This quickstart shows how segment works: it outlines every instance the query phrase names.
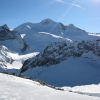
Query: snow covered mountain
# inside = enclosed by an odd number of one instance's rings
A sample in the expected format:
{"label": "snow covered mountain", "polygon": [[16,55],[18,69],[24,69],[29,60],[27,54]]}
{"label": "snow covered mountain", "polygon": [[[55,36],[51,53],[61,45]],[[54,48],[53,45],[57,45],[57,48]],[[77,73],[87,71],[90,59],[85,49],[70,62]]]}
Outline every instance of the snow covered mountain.
{"label": "snow covered mountain", "polygon": [[[38,23],[25,23],[14,29],[17,31],[18,31],[28,44],[29,45],[28,52],[32,52],[36,51],[41,52],[35,57],[29,59],[25,61],[21,69],[21,73],[22,75],[30,77],[34,79],[34,78],[42,80],[50,84],[57,86],[64,86],[68,85],[70,86],[88,84],[99,83],[99,77],[97,76],[100,75],[100,74],[96,75],[95,74],[97,71],[97,67],[99,70],[100,62],[99,64],[100,54],[100,37],[97,35],[89,33],[83,30],[76,27],[72,24],[68,25],[64,25],[61,23],[52,21],[51,19],[46,19]],[[90,74],[88,76],[88,72],[85,76],[84,74],[86,70],[88,70]],[[70,75],[73,76],[70,80],[69,74]],[[74,81],[75,77],[77,81],[75,83]],[[74,75],[75,76],[71,75],[72,71],[74,74]],[[94,67],[95,71],[93,72],[92,68],[93,69]],[[93,80],[92,81],[92,76],[94,76],[94,78]],[[82,76],[79,74],[83,73],[83,75]],[[91,78],[89,82],[88,79],[88,78]],[[82,82],[81,83],[79,79],[81,79]],[[83,83],[82,79],[83,80],[85,81]],[[75,69],[76,71],[75,73],[74,71]],[[64,75],[66,76],[64,79]],[[72,67],[76,66],[75,67],[75,68]],[[82,68],[79,67],[81,66]],[[86,66],[88,67],[83,67]],[[98,77],[98,78],[95,78],[96,77]],[[83,79],[85,79],[86,77],[86,80]],[[74,62],[74,66],[73,64]],[[62,67],[63,65],[63,69]],[[84,68],[84,72],[83,70]]]}
{"label": "snow covered mountain", "polygon": [[0,45],[0,72],[12,73],[19,74],[20,73],[20,69],[22,66],[24,61],[37,55],[39,53],[37,52],[36,52],[28,54],[20,55],[17,53],[12,52],[6,47],[2,45]]}
{"label": "snow covered mountain", "polygon": [[20,53],[26,51],[27,47],[27,45],[23,38],[22,39],[19,33],[15,31],[11,31],[6,24],[2,26],[0,26],[0,44],[4,45],[5,46],[11,50],[12,51]]}
{"label": "snow covered mountain", "polygon": [[80,29],[76,27],[72,24],[67,25],[63,25],[62,23],[52,21],[51,19],[46,19],[44,20],[39,23],[25,23],[21,25],[14,29],[20,32],[21,33],[28,34],[34,32],[32,33],[45,32],[53,34],[60,36],[67,37],[65,36],[72,35],[73,33],[74,36],[79,35],[84,35],[84,33],[87,33],[85,31]]}
{"label": "snow covered mountain", "polygon": [[[70,86],[88,84],[99,83],[100,81],[100,77],[97,76],[100,75],[99,70],[100,72],[100,65],[99,61],[100,57],[100,40],[95,40],[97,41],[85,41],[73,43],[69,45],[67,45],[65,41],[61,42],[55,42],[49,45],[45,48],[43,52],[39,53],[36,57],[31,58],[25,61],[21,70],[22,75],[33,78],[34,80],[34,78],[42,80],[50,84],[57,86],[63,86],[65,85]],[[84,73],[81,75],[79,74]],[[69,78],[72,77],[71,79]],[[70,65],[70,69],[69,67]],[[74,73],[74,77],[73,75]],[[89,77],[89,81],[88,79]]]}
{"label": "snow covered mountain", "polygon": [[22,66],[24,61],[37,55],[39,53],[37,52],[36,52],[28,54],[20,55],[17,53],[13,53],[6,47],[2,45],[0,45],[0,72],[4,72],[11,73],[19,74],[20,73],[20,69]]}
{"label": "snow covered mountain", "polygon": [[[51,85],[60,87],[71,92],[73,91],[76,93],[84,94],[89,95],[100,97],[100,63],[100,35],[92,34],[94,33],[89,33],[83,30],[76,27],[72,24],[67,25],[63,25],[62,23],[55,22],[50,19],[46,19],[38,23],[25,23],[19,26],[12,31],[7,27],[7,25],[0,26],[0,72],[6,72],[11,74],[15,74],[15,75],[28,77],[31,79],[38,79],[43,81]],[[69,100],[79,100],[77,99],[84,100],[98,100],[98,98],[89,97],[67,92],[67,91],[62,93],[52,89],[45,87],[42,86],[38,83],[31,81],[6,75],[0,74],[0,81],[1,85],[0,90],[0,99],[23,99],[28,99],[33,100],[33,98],[37,100],[39,99],[44,100],[50,99],[55,100],[55,99],[59,100],[63,99],[64,100],[68,99]],[[33,91],[37,95],[33,96]],[[28,91],[30,91],[31,92],[27,93],[27,88],[28,86]],[[93,90],[87,88],[90,88],[93,87]],[[24,95],[23,91],[26,91]],[[13,91],[14,95],[11,94]],[[90,85],[92,84],[97,84],[95,85]],[[71,87],[66,87],[66,86],[70,86]],[[96,86],[96,90],[94,89]],[[2,80],[5,79],[7,80]]]}
{"label": "snow covered mountain", "polygon": [[[25,61],[22,68],[22,72],[31,67],[32,68],[38,66],[50,66],[56,64],[58,64],[64,60],[68,59],[66,58],[74,57],[72,58],[81,57],[83,55],[88,55],[85,57],[89,58],[93,60],[95,59],[96,60],[93,56],[94,54],[94,56],[98,56],[99,58],[100,54],[100,40],[95,40],[97,41],[85,41],[75,43],[77,44],[73,43],[69,45],[66,45],[68,44],[64,41],[60,42],[55,42],[49,45],[45,48],[43,52],[40,53],[33,58],[29,58],[31,59]],[[87,54],[91,53],[92,57],[92,58],[91,57],[91,56]]]}
{"label": "snow covered mountain", "polygon": [[[33,55],[29,57],[29,55],[27,57],[27,54],[25,58],[22,54],[25,54],[26,51],[28,47],[27,43],[26,43],[22,37],[21,37],[19,33],[15,31],[11,31],[6,24],[2,26],[0,26],[0,72],[4,72],[2,71],[12,73],[16,73],[16,70],[21,68],[23,61],[31,57],[33,57],[34,54],[30,54],[31,55]],[[21,53],[21,56],[18,55],[20,55]]]}
{"label": "snow covered mountain", "polygon": [[14,29],[14,30],[18,31],[28,44],[29,46],[29,52],[33,52],[37,51],[35,52],[39,51],[37,52],[43,51],[46,46],[53,42],[59,42],[64,40],[68,42],[80,41],[85,40],[93,40],[98,39],[98,37],[90,35],[87,34],[89,33],[85,31],[76,27],[72,24],[67,25],[63,25],[62,23],[55,22],[50,19],[46,19],[44,20],[39,23],[25,23],[21,25]]}

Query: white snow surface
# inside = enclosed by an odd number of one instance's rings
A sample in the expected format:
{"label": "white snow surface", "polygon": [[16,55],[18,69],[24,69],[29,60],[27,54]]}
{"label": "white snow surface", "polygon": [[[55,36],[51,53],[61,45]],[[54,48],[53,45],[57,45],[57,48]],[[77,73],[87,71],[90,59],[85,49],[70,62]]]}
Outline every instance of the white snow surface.
{"label": "white snow surface", "polygon": [[[92,96],[94,96],[100,97],[100,57],[93,55],[93,53],[89,52],[88,54],[84,53],[81,58],[69,58],[59,64],[48,67],[42,67],[31,68],[22,74],[26,76],[30,77],[34,79],[39,79],[48,83],[62,88],[67,91],[59,91],[58,91],[45,86],[43,86],[36,82],[20,78],[13,76],[8,75],[0,74],[0,100],[100,100],[100,98],[92,97]],[[28,48],[26,52],[21,52],[20,49],[23,48],[23,44],[20,43],[24,42],[20,39],[20,36],[15,40],[0,41],[0,43],[8,47],[10,47],[8,49],[12,52],[1,51],[0,54],[0,58],[5,62],[3,62],[7,67],[3,66],[4,70],[10,73],[17,73],[18,69],[19,69],[23,66],[22,65],[25,60],[35,56],[41,51],[43,51],[45,47],[49,44],[53,42],[57,42],[65,40],[68,44],[72,43],[73,42],[77,44],[77,41],[88,40],[95,40],[99,38],[100,38],[100,35],[93,34],[89,34],[83,30],[80,29],[71,24],[66,26],[60,23],[55,22],[49,19],[45,19],[47,20],[44,20],[39,23],[27,23],[23,24],[15,29],[16,30],[20,33],[22,38],[25,39],[26,43],[28,44]],[[6,60],[10,58],[14,60],[11,64]],[[76,93],[69,92],[68,91],[72,91]],[[17,68],[17,71],[13,70]],[[87,96],[85,95],[91,95],[91,96]],[[1,32],[2,28],[0,28]]]}
{"label": "white snow surface", "polygon": [[92,34],[94,33],[90,33],[87,35],[98,36],[100,37],[100,33],[96,34],[97,33]]}
{"label": "white snow surface", "polygon": [[98,84],[85,85],[72,87],[65,87],[67,86],[60,88],[63,89],[67,91],[71,91],[75,93],[83,94],[97,97],[100,97],[100,83]]}
{"label": "white snow surface", "polygon": [[69,44],[72,43],[72,40],[67,38],[63,38],[62,36],[57,36],[57,35],[45,32],[40,32],[36,33],[32,33],[26,34],[21,34],[21,35],[25,40],[28,44],[29,47],[27,51],[27,52],[31,53],[29,52],[39,52],[43,51],[46,46],[53,42],[55,42],[66,41],[68,45]]}
{"label": "white snow surface", "polygon": [[39,52],[36,52],[23,55],[20,55],[16,53],[13,53],[9,52],[9,56],[11,56],[14,61],[12,64],[14,68],[19,69],[21,68],[24,61],[37,55]]}
{"label": "white snow surface", "polygon": [[25,79],[24,79],[10,75],[2,74],[0,72],[0,100],[100,100],[100,98],[91,96],[84,95],[70,92],[66,91],[55,90],[51,88],[44,86],[41,85],[37,82]]}
{"label": "white snow surface", "polygon": [[39,23],[25,23],[21,25],[14,29],[15,30],[19,32],[25,40],[29,46],[29,52],[38,51],[38,52],[43,51],[44,48],[48,45],[53,42],[58,42],[64,40],[68,43],[76,41],[89,40],[95,40],[99,38],[100,38],[99,36],[95,35],[96,36],[92,35],[89,35],[88,32],[85,31],[76,27],[72,24],[67,25],[63,25],[62,23],[52,21],[51,19],[46,19],[44,20]]}
{"label": "white snow surface", "polygon": [[34,79],[38,79],[43,81],[49,84],[59,87],[68,86],[73,86],[71,87],[85,85],[95,84],[99,84],[100,82],[100,65],[99,58],[95,60],[93,59],[95,58],[84,58],[85,56],[84,54],[84,57],[76,58],[68,58],[68,59],[63,61],[59,64],[54,65],[47,67],[42,67],[44,66],[34,68],[30,68],[26,71],[23,73],[22,74],[22,75],[33,78]]}
{"label": "white snow surface", "polygon": [[17,54],[19,53],[13,53],[15,52],[12,53],[9,49],[4,46],[1,46],[2,49],[0,51],[0,66],[1,64],[0,69],[1,72],[5,72],[5,71],[9,73],[16,73],[18,70],[18,74],[20,70],[19,70],[22,66],[23,62],[28,59],[37,55],[39,52],[35,52],[27,54],[21,55]]}

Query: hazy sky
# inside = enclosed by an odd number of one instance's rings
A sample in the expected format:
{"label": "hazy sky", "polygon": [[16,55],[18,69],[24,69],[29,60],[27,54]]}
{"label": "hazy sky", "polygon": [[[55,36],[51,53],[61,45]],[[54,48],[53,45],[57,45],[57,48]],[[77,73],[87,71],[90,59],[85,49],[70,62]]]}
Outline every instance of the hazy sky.
{"label": "hazy sky", "polygon": [[80,28],[89,32],[100,32],[100,0],[0,0],[0,26],[4,24],[6,24],[12,29],[23,23],[28,22],[37,23],[44,19],[49,18],[57,22],[62,22],[64,24],[74,24],[75,26]]}

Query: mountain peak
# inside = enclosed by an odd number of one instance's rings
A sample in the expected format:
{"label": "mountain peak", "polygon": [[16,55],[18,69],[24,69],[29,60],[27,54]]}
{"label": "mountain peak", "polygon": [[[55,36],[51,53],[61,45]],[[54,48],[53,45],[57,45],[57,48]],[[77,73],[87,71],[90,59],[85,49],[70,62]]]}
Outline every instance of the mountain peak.
{"label": "mountain peak", "polygon": [[5,24],[2,26],[0,26],[0,31],[5,30],[9,30],[8,26]]}
{"label": "mountain peak", "polygon": [[72,24],[69,24],[69,26],[74,27],[76,27]]}
{"label": "mountain peak", "polygon": [[40,22],[43,24],[56,23],[54,21],[48,18],[43,20]]}
{"label": "mountain peak", "polygon": [[10,28],[5,24],[1,27],[8,29]]}

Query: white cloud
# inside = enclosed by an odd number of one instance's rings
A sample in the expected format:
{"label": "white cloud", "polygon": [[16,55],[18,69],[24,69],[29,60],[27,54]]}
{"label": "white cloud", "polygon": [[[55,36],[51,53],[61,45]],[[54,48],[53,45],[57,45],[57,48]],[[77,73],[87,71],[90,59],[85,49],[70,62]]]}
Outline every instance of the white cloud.
{"label": "white cloud", "polygon": [[85,9],[79,5],[71,3],[64,2],[63,0],[56,0],[54,1],[58,2],[69,5],[73,6],[83,9]]}

